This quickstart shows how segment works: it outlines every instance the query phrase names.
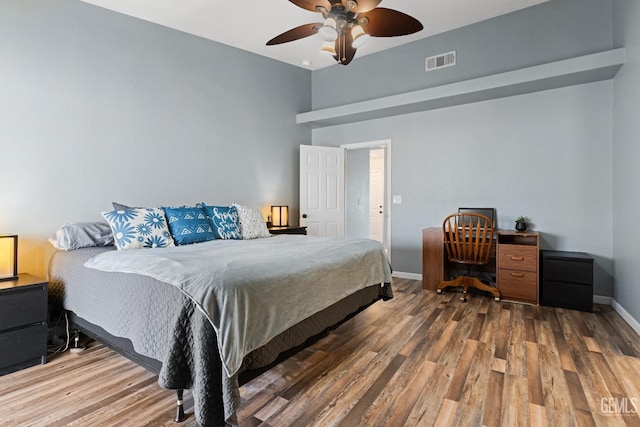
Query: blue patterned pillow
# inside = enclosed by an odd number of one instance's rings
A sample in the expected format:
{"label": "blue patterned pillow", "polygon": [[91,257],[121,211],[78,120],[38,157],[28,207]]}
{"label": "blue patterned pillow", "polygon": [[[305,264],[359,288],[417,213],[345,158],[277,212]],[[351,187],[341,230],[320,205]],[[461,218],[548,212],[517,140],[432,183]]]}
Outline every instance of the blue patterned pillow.
{"label": "blue patterned pillow", "polygon": [[242,239],[239,227],[239,218],[237,209],[235,207],[221,206],[208,206],[203,203],[199,205],[204,207],[209,218],[213,226],[213,232],[217,239]]}
{"label": "blue patterned pillow", "polygon": [[197,243],[212,240],[216,238],[206,212],[201,206],[194,207],[163,207],[168,221],[170,231],[177,246],[181,245]]}
{"label": "blue patterned pillow", "polygon": [[139,209],[130,209],[116,210],[102,213],[102,215],[109,224],[112,231],[117,249],[135,249],[144,248],[167,247],[175,246],[167,225],[166,219],[163,210],[159,208],[141,208]]}

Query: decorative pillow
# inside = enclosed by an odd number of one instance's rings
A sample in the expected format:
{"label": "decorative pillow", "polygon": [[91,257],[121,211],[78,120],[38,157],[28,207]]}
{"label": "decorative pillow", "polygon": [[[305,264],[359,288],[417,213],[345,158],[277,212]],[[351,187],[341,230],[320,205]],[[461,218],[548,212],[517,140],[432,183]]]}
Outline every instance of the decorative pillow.
{"label": "decorative pillow", "polygon": [[239,219],[238,212],[235,206],[209,206],[204,203],[199,204],[204,208],[208,216],[212,223],[214,235],[218,239],[242,239],[239,226]]}
{"label": "decorative pillow", "polygon": [[174,242],[169,231],[163,209],[158,208],[142,208],[138,209],[131,209],[117,210],[101,213],[110,225],[116,245],[119,250],[124,249],[153,248],[158,247],[168,247],[175,246]]}
{"label": "decorative pillow", "polygon": [[114,239],[109,224],[102,221],[96,222],[86,222],[69,224],[64,226],[51,235],[48,240],[55,248],[65,251],[88,247],[110,246],[114,245]]}
{"label": "decorative pillow", "polygon": [[169,229],[176,245],[181,245],[197,243],[212,240],[216,238],[206,212],[201,206],[194,207],[163,207],[169,225]]}
{"label": "decorative pillow", "polygon": [[233,205],[238,211],[240,227],[240,232],[243,239],[250,239],[271,237],[261,212],[256,208],[251,208],[235,203]]}
{"label": "decorative pillow", "polygon": [[119,210],[134,209],[143,209],[143,207],[134,207],[126,205],[121,204],[117,202],[112,202],[113,209],[117,211]]}

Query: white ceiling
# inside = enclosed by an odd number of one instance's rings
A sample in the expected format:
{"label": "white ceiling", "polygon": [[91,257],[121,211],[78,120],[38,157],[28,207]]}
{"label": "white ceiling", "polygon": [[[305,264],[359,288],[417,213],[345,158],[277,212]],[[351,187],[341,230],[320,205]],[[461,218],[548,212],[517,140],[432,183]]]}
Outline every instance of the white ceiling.
{"label": "white ceiling", "polygon": [[[287,0],[81,0],[88,3],[248,51],[301,67],[313,70],[336,64],[333,58],[319,52],[322,41],[317,35],[275,46],[265,46],[266,42],[277,35],[302,24],[323,21],[320,14],[302,9]],[[417,18],[425,26],[422,31],[408,36],[385,38],[373,38],[356,52],[355,61],[359,57],[521,9],[549,0],[383,0],[379,6],[397,10]]]}

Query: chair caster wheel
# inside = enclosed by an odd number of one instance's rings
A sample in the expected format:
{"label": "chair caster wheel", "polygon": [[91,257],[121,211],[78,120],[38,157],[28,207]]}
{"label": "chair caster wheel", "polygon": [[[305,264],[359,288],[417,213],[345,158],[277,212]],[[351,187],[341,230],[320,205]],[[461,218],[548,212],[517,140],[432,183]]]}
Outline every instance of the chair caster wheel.
{"label": "chair caster wheel", "polygon": [[442,294],[442,292],[443,294],[442,289],[438,289],[436,290],[437,294]]}
{"label": "chair caster wheel", "polygon": [[465,297],[460,297],[460,300],[463,302],[467,302],[467,298]]}
{"label": "chair caster wheel", "polygon": [[499,302],[500,301],[500,297],[496,297],[494,298],[496,302]]}

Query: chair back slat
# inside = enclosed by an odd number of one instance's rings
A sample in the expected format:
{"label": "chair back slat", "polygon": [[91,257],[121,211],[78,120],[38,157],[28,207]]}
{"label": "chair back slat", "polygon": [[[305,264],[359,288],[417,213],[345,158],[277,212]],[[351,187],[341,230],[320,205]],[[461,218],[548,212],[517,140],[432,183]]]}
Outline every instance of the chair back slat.
{"label": "chair back slat", "polygon": [[490,219],[483,215],[475,213],[454,213],[446,217],[443,223],[443,233],[448,257],[450,261],[466,264],[485,264],[489,262],[494,236],[494,228]]}

